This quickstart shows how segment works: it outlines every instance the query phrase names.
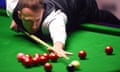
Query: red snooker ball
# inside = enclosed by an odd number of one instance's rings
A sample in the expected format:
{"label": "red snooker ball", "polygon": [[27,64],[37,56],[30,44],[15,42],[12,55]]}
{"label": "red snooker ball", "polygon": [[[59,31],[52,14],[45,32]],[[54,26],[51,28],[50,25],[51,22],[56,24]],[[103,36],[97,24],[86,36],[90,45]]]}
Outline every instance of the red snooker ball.
{"label": "red snooker ball", "polygon": [[33,65],[33,61],[31,56],[27,55],[25,55],[25,57],[22,62],[22,63],[25,67],[29,67]]}
{"label": "red snooker ball", "polygon": [[24,56],[30,59],[32,59],[32,56],[28,54],[27,54]]}
{"label": "red snooker ball", "polygon": [[87,55],[87,54],[85,50],[82,50],[78,52],[78,55],[80,59],[85,59]]}
{"label": "red snooker ball", "polygon": [[18,53],[17,56],[18,61],[20,61],[20,63],[23,59],[24,53]]}
{"label": "red snooker ball", "polygon": [[49,58],[49,54],[48,53],[44,53],[43,56],[45,56],[48,60]]}
{"label": "red snooker ball", "polygon": [[32,61],[33,59],[33,65],[39,65],[40,61],[40,57],[41,55],[37,53],[33,56]]}
{"label": "red snooker ball", "polygon": [[38,57],[38,59],[41,55],[39,53],[35,53],[34,57]]}
{"label": "red snooker ball", "polygon": [[54,62],[57,61],[58,57],[59,56],[55,53],[51,52],[49,55],[49,59]]}
{"label": "red snooker ball", "polygon": [[45,63],[44,66],[44,70],[48,72],[51,72],[52,68],[52,64],[50,63]]}
{"label": "red snooker ball", "polygon": [[105,49],[106,54],[110,55],[111,53],[112,55],[113,50],[112,46],[107,46]]}
{"label": "red snooker ball", "polygon": [[40,57],[40,60],[39,60],[41,64],[43,64],[47,62],[48,60],[49,59],[44,56],[42,54]]}

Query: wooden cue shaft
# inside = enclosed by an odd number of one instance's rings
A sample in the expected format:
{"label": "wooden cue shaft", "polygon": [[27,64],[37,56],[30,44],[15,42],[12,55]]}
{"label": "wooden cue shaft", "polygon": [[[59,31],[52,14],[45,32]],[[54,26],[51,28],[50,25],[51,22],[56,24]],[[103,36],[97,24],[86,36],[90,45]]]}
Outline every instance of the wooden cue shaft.
{"label": "wooden cue shaft", "polygon": [[[37,42],[47,47],[47,48],[51,48],[53,51],[57,52],[53,47],[49,45],[45,42],[39,38],[34,35],[30,34],[29,33],[24,31],[24,32],[27,36],[31,38]],[[69,58],[68,57],[63,55],[64,58],[68,60]]]}
{"label": "wooden cue shaft", "polygon": [[34,35],[27,33],[29,32],[24,32],[25,34],[37,42],[49,48],[49,47],[51,48],[53,47],[49,45],[43,41],[39,38]]}

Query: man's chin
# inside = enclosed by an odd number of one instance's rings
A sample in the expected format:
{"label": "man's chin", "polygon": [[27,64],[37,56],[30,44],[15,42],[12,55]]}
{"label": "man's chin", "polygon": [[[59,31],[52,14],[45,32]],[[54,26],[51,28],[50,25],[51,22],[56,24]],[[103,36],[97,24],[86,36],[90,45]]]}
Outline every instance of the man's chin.
{"label": "man's chin", "polygon": [[26,31],[30,33],[31,34],[33,34],[37,32],[37,28],[32,28],[28,27],[30,28],[26,28]]}
{"label": "man's chin", "polygon": [[35,32],[38,30],[34,29],[31,29],[33,30],[27,31],[31,34],[37,33]]}
{"label": "man's chin", "polygon": [[37,31],[27,31],[31,34],[33,34]]}

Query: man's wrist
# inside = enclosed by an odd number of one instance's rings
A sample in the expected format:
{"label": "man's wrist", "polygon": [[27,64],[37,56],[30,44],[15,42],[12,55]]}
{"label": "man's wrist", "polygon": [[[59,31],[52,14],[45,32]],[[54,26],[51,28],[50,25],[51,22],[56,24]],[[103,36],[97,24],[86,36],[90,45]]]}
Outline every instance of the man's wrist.
{"label": "man's wrist", "polygon": [[59,41],[57,42],[55,42],[53,46],[55,48],[60,48],[58,49],[62,48],[63,50],[64,46],[64,43],[63,43]]}

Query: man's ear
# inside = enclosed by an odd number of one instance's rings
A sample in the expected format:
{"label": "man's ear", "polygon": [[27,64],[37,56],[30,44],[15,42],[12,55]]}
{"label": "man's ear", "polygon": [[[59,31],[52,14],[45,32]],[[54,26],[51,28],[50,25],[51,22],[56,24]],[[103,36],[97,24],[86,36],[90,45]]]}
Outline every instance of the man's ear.
{"label": "man's ear", "polygon": [[21,18],[21,13],[22,12],[18,11],[18,17]]}

